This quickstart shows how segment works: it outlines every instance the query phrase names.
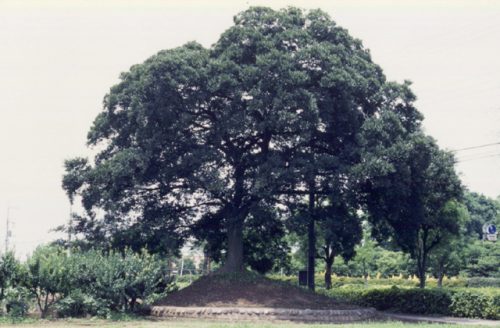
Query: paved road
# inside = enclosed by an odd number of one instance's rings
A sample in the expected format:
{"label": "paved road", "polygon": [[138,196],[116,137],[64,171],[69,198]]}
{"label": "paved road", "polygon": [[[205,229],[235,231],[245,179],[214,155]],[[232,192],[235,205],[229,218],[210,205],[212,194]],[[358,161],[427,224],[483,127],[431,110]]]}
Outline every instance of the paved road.
{"label": "paved road", "polygon": [[384,314],[390,319],[405,321],[414,322],[419,322],[442,323],[450,324],[471,325],[487,327],[500,327],[500,320],[492,320],[474,319],[462,318],[439,316],[429,316],[415,315],[401,314],[385,312]]}

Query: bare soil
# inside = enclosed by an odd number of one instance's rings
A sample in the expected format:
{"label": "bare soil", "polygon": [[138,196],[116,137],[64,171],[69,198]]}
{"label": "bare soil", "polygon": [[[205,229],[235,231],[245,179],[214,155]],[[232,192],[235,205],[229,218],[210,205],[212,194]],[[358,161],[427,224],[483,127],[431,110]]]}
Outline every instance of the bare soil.
{"label": "bare soil", "polygon": [[192,307],[255,307],[301,309],[351,309],[357,307],[347,304],[338,302],[326,296],[317,294],[306,289],[283,282],[274,281],[259,275],[246,272],[239,274],[214,274],[200,278],[188,286],[171,294],[154,305],[165,306]]}

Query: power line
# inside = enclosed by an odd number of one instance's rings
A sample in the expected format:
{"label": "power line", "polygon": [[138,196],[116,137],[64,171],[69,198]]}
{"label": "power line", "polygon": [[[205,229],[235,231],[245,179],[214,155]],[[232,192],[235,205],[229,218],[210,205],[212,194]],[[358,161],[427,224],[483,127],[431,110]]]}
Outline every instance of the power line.
{"label": "power line", "polygon": [[457,149],[451,150],[451,152],[456,152],[460,151],[476,149],[488,147],[498,145],[500,145],[500,142],[494,142],[496,143],[492,143],[475,146],[468,147]]}
{"label": "power line", "polygon": [[473,158],[468,158],[460,160],[460,159],[455,161],[455,163],[460,163],[475,160],[490,158],[495,157],[500,157],[500,153],[496,154],[494,154],[490,155],[477,157]]}
{"label": "power line", "polygon": [[457,160],[464,160],[468,159],[473,158],[490,155],[495,155],[499,153],[499,149],[497,148],[491,148],[493,149],[489,149],[486,151],[479,151],[467,152],[455,154]]}

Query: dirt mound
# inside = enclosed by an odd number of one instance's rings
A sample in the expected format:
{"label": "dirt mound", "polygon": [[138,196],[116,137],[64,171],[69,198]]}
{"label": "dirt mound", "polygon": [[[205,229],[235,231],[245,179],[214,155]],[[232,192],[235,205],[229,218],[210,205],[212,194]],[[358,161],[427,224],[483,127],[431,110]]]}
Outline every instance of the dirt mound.
{"label": "dirt mound", "polygon": [[154,305],[165,306],[188,307],[253,307],[300,309],[350,309],[354,307],[347,304],[340,303],[326,296],[317,294],[308,290],[282,282],[274,281],[256,274],[246,272],[239,274],[214,274],[200,278],[187,287],[168,295],[165,299],[159,301]]}

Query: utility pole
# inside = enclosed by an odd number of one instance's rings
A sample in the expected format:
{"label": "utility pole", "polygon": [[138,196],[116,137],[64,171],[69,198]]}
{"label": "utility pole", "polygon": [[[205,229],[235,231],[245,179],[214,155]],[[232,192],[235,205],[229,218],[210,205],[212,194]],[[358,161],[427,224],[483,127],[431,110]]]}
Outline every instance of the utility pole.
{"label": "utility pole", "polygon": [[9,205],[7,208],[6,223],[5,242],[5,255],[8,251],[9,247],[9,239],[11,236],[12,232],[10,229],[10,217],[9,219],[11,207]]}
{"label": "utility pole", "polygon": [[73,220],[72,203],[70,203],[69,214],[69,218],[68,235],[68,246],[70,249],[71,245],[72,237],[72,233],[73,225],[72,227]]}

